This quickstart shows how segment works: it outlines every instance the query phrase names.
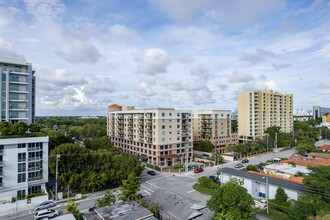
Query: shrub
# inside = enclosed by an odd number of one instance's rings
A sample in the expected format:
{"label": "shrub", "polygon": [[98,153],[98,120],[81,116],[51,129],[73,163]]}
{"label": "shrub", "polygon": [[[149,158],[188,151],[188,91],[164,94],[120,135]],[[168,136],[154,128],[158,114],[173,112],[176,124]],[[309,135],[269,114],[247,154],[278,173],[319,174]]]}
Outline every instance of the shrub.
{"label": "shrub", "polygon": [[198,179],[198,180],[201,186],[207,188],[217,188],[218,186],[214,181],[209,178],[205,176],[203,176]]}
{"label": "shrub", "polygon": [[175,169],[179,169],[184,168],[184,165],[176,165],[172,167]]}
{"label": "shrub", "polygon": [[16,202],[16,198],[14,197],[12,197],[11,202],[12,203]]}
{"label": "shrub", "polygon": [[246,171],[254,171],[258,172],[258,168],[257,170],[256,166],[252,165],[248,165],[246,168]]}
{"label": "shrub", "polygon": [[145,165],[149,168],[153,169],[154,167],[154,165],[150,164]]}

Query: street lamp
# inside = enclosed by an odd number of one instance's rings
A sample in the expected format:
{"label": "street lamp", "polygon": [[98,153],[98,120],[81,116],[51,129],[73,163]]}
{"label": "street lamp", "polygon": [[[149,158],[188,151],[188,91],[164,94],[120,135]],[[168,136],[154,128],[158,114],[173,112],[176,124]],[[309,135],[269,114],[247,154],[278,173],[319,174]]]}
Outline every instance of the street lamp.
{"label": "street lamp", "polygon": [[261,178],[266,179],[266,194],[267,208],[267,214],[269,214],[269,206],[268,202],[269,196],[269,188],[268,190],[269,186],[269,181],[267,175],[265,178],[265,176]]}

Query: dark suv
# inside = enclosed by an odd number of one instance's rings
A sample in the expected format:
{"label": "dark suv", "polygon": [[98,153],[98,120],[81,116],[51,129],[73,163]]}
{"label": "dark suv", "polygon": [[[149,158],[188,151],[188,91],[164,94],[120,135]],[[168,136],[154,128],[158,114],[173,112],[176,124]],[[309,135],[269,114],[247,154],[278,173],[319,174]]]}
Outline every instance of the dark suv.
{"label": "dark suv", "polygon": [[243,158],[242,163],[248,163],[250,161],[248,159],[244,159]]}

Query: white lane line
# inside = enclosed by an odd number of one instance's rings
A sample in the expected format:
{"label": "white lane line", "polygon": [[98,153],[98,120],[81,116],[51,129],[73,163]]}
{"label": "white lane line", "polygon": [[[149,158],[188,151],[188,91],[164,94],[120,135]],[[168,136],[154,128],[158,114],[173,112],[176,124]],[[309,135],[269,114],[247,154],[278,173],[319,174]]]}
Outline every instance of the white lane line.
{"label": "white lane line", "polygon": [[154,187],[158,189],[159,189],[159,187],[149,182],[145,182],[147,183],[145,184],[152,185],[152,187]]}
{"label": "white lane line", "polygon": [[143,187],[148,190],[152,192],[155,192],[149,188],[142,185],[140,186]]}
{"label": "white lane line", "polygon": [[150,195],[150,193],[148,191],[144,190],[142,190],[148,194],[149,197]]}
{"label": "white lane line", "polygon": [[196,190],[191,190],[193,191],[189,191],[186,193],[191,193],[195,191]]}

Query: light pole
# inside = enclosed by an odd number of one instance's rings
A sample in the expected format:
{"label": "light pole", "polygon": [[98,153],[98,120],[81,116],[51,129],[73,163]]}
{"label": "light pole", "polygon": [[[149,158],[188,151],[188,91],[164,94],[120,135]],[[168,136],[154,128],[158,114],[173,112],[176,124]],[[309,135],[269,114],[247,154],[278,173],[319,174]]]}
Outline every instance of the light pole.
{"label": "light pole", "polygon": [[55,194],[55,201],[59,200],[58,199],[58,162],[60,157],[61,156],[57,154],[56,157],[56,179]]}
{"label": "light pole", "polygon": [[215,166],[217,165],[217,159],[216,161],[217,157],[216,153],[217,155],[216,146],[215,144],[214,154]]}
{"label": "light pole", "polygon": [[266,179],[266,194],[267,208],[267,214],[269,214],[269,201],[268,203],[269,195],[269,188],[268,190],[269,186],[269,182],[268,177],[261,177]]}

